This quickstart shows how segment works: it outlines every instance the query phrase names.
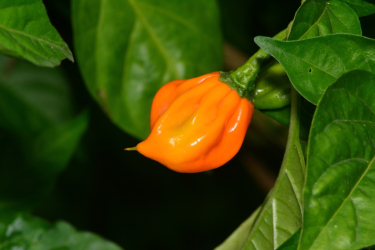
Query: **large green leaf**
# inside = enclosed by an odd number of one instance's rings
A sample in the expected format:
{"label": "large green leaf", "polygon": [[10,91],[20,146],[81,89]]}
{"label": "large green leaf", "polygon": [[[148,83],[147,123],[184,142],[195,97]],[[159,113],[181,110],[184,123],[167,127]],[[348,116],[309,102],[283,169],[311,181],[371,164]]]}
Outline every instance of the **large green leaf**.
{"label": "large green leaf", "polygon": [[0,56],[0,84],[0,126],[16,133],[38,133],[51,126],[55,126],[66,122],[73,118],[73,109],[72,96],[67,82],[62,73],[59,69],[55,69],[41,68],[28,63],[20,62],[4,56]]}
{"label": "large green leaf", "polygon": [[299,92],[301,94],[312,103],[316,104],[324,91],[329,85],[336,81],[339,76],[346,72],[356,69],[362,69],[375,72],[375,40],[360,36],[345,34],[335,34],[326,36],[296,41],[284,42],[265,37],[256,37],[255,41],[259,46],[277,59],[286,71],[292,83]]}
{"label": "large green leaf", "polygon": [[6,131],[2,131],[3,136],[0,140],[0,144],[2,151],[0,159],[0,213],[7,211],[28,210],[34,206],[51,191],[51,189],[57,176],[66,166],[76,149],[83,134],[86,129],[88,121],[87,113],[83,113],[75,119],[59,126],[49,128],[42,132],[37,136],[21,136],[18,134],[13,134]]}
{"label": "large green leaf", "polygon": [[73,57],[67,45],[61,38],[50,22],[43,4],[41,0],[14,0],[10,1],[0,1],[0,53],[25,59],[39,66],[53,67],[59,65],[61,60],[67,58],[73,62]]}
{"label": "large green leaf", "polygon": [[291,120],[289,130],[289,135],[283,162],[281,167],[280,172],[274,187],[267,197],[250,231],[243,249],[251,250],[274,249],[278,247],[288,239],[301,227],[302,217],[302,190],[304,183],[305,167],[304,158],[299,138],[300,133],[299,112],[299,98],[297,93],[294,89],[292,92],[292,99]]}
{"label": "large green leaf", "polygon": [[214,0],[165,1],[159,0],[74,0],[73,5],[73,25],[78,62],[88,88],[93,97],[97,100],[108,115],[116,124],[129,133],[139,138],[145,138],[149,133],[149,117],[152,99],[159,88],[164,84],[172,80],[197,76],[221,69],[222,59],[222,46],[220,30],[218,9]]}
{"label": "large green leaf", "polygon": [[47,250],[67,249],[72,250],[122,250],[119,246],[92,233],[78,231],[69,224],[62,221],[52,224],[44,220],[26,215],[20,215],[10,220],[8,218],[4,219],[0,218],[0,249],[24,249]]}
{"label": "large green leaf", "polygon": [[304,192],[304,220],[299,249],[303,250],[314,249],[356,249],[375,244],[375,221],[371,218],[375,218],[375,146],[374,142],[375,134],[375,75],[367,71],[356,70],[345,74],[327,89],[319,103],[313,120],[308,149],[307,176]]}
{"label": "large green leaf", "polygon": [[362,33],[359,19],[355,11],[347,4],[339,0],[306,0],[296,13],[290,33],[287,40],[298,40],[335,33],[347,33],[359,35]]}
{"label": "large green leaf", "polygon": [[358,16],[364,16],[369,15],[375,13],[375,0],[340,0],[344,2],[345,2],[353,8],[357,12]]}
{"label": "large green leaf", "polygon": [[41,68],[31,64],[0,56],[0,115],[0,210],[0,214],[6,210],[12,210],[29,209],[50,190],[57,176],[64,168],[73,154],[87,126],[88,121],[87,112],[77,117],[74,114],[72,98],[67,82],[58,68],[53,69]]}

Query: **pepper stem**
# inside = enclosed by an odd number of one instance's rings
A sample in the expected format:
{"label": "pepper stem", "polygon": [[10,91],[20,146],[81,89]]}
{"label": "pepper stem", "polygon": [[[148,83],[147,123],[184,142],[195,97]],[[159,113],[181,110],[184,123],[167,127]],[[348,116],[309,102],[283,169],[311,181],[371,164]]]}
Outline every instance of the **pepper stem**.
{"label": "pepper stem", "polygon": [[130,151],[136,151],[137,149],[137,147],[129,147],[131,148],[126,148],[123,150]]}
{"label": "pepper stem", "polygon": [[[244,97],[250,100],[250,93],[254,88],[253,84],[262,66],[267,62],[270,57],[268,53],[261,49],[260,49],[252,56],[251,56],[247,62],[235,70],[230,72],[222,72],[219,80],[228,84],[232,89],[236,90],[241,97]],[[285,29],[272,38],[279,40],[284,40],[286,36],[286,30]]]}

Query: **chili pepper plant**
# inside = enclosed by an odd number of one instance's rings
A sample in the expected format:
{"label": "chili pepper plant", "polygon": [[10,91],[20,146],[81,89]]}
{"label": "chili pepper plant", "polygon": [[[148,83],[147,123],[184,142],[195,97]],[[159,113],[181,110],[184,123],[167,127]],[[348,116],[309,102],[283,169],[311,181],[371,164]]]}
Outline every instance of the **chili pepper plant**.
{"label": "chili pepper plant", "polygon": [[[164,0],[0,0],[0,187],[0,249],[177,249],[256,250],[371,249],[375,244],[375,101],[375,0],[292,0],[288,1]],[[123,151],[137,149],[140,153]]]}

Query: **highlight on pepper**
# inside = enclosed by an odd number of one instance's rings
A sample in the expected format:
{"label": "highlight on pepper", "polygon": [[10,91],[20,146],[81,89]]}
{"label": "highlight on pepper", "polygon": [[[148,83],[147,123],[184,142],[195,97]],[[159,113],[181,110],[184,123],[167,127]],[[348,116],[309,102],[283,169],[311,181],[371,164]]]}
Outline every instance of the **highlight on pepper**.
{"label": "highlight on pepper", "polygon": [[186,173],[194,173],[214,169],[221,166],[230,160],[239,150],[242,144],[253,114],[254,106],[247,98],[241,98],[237,92],[229,87],[226,83],[219,81],[220,73],[216,72],[187,80],[177,80],[167,83],[157,92],[152,103],[150,124],[151,132],[147,139],[136,146],[124,150],[136,150],[145,156],[161,163],[174,171]]}

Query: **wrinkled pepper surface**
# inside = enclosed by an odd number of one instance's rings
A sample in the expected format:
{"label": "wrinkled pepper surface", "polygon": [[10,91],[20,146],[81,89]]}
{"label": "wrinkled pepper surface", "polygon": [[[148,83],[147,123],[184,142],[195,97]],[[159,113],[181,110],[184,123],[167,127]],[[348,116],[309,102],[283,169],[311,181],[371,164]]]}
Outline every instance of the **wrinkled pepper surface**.
{"label": "wrinkled pepper surface", "polygon": [[221,166],[230,160],[239,150],[242,144],[254,110],[253,104],[245,98],[241,98],[236,91],[223,82],[219,81],[220,73],[216,72],[187,80],[177,80],[166,84],[158,91],[153,101],[151,111],[151,132],[147,139],[136,146],[137,150],[142,154],[161,163],[174,171],[188,173],[194,173],[213,169]]}

